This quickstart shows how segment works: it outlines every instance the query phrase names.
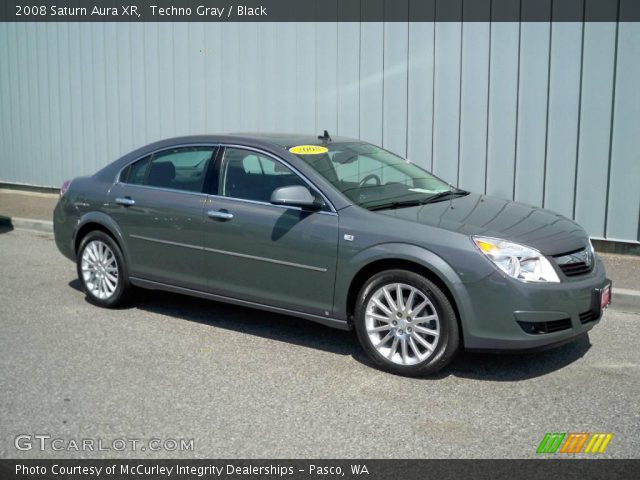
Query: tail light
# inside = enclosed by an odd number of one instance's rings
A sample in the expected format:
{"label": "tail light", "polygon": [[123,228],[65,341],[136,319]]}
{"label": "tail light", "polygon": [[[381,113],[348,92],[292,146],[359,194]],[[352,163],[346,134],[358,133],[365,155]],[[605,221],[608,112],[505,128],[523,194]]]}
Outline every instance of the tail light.
{"label": "tail light", "polygon": [[65,180],[60,189],[60,197],[62,197],[66,192],[70,186],[72,181],[73,180]]}

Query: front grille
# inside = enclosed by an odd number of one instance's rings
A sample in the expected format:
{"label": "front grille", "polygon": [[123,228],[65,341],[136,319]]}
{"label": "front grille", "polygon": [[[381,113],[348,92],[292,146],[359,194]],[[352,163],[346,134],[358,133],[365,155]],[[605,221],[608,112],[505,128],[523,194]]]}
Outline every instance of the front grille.
{"label": "front grille", "polygon": [[559,266],[565,275],[570,277],[582,275],[589,273],[591,271],[592,267],[583,262],[577,262],[579,263],[574,263],[562,265]]}
{"label": "front grille", "polygon": [[593,253],[589,247],[588,248],[555,256],[553,258],[566,277],[573,277],[587,274],[593,269],[594,259]]}
{"label": "front grille", "polygon": [[518,323],[523,330],[524,331],[529,334],[547,334],[569,329],[571,328],[571,320],[568,318],[559,320],[543,322],[528,322],[518,321]]}
{"label": "front grille", "polygon": [[586,324],[590,322],[592,322],[598,319],[598,314],[592,310],[590,310],[579,314],[579,317],[581,324]]}

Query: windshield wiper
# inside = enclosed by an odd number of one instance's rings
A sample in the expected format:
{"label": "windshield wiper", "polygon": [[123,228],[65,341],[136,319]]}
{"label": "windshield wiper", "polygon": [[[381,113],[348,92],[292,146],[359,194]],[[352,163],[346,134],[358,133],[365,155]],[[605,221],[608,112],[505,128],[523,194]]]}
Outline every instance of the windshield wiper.
{"label": "windshield wiper", "polygon": [[402,207],[417,206],[422,205],[424,201],[422,200],[407,200],[405,201],[397,201],[376,205],[369,207],[365,207],[371,211],[387,209],[393,209]]}
{"label": "windshield wiper", "polygon": [[439,192],[425,199],[415,200],[395,201],[372,206],[367,208],[371,211],[400,208],[403,207],[418,206],[437,202],[451,196],[464,196],[469,194],[469,192],[463,190],[447,191]]}
{"label": "windshield wiper", "polygon": [[445,191],[437,193],[429,197],[421,202],[421,204],[425,204],[434,203],[444,199],[451,196],[464,196],[469,194],[469,192],[462,190],[458,190],[454,191],[450,190],[449,191]]}

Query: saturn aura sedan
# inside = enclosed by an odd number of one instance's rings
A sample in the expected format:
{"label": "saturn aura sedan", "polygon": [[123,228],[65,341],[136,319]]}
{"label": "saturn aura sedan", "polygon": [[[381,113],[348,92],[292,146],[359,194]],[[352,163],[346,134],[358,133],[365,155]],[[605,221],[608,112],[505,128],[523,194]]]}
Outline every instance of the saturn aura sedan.
{"label": "saturn aura sedan", "polygon": [[181,137],[157,142],[129,153],[91,176],[65,181],[54,214],[55,239],[60,252],[77,263],[77,273],[89,301],[101,307],[117,307],[129,299],[134,287],[176,292],[300,317],[340,329],[354,329],[364,350],[378,366],[393,373],[412,376],[432,374],[447,364],[458,350],[525,351],[561,344],[584,334],[598,322],[610,300],[611,285],[585,231],[573,221],[548,210],[458,189],[405,159],[367,142],[344,138],[331,138],[327,132],[320,136],[262,134]]}

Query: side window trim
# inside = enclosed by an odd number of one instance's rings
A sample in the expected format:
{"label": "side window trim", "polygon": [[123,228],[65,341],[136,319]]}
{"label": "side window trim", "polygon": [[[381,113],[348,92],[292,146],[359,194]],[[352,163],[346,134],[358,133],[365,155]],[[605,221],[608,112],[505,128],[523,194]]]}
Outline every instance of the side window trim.
{"label": "side window trim", "polygon": [[280,157],[269,152],[249,146],[233,144],[220,144],[220,150],[218,154],[220,161],[216,161],[217,167],[216,169],[218,178],[217,193],[210,195],[222,198],[267,205],[279,208],[283,207],[275,205],[265,202],[233,197],[223,195],[223,169],[225,161],[225,153],[227,148],[233,148],[250,151],[270,158],[286,167],[306,184],[309,189],[322,197],[327,207],[327,210],[321,210],[317,213],[333,214],[337,214],[337,211],[331,202],[324,193],[294,167]]}

